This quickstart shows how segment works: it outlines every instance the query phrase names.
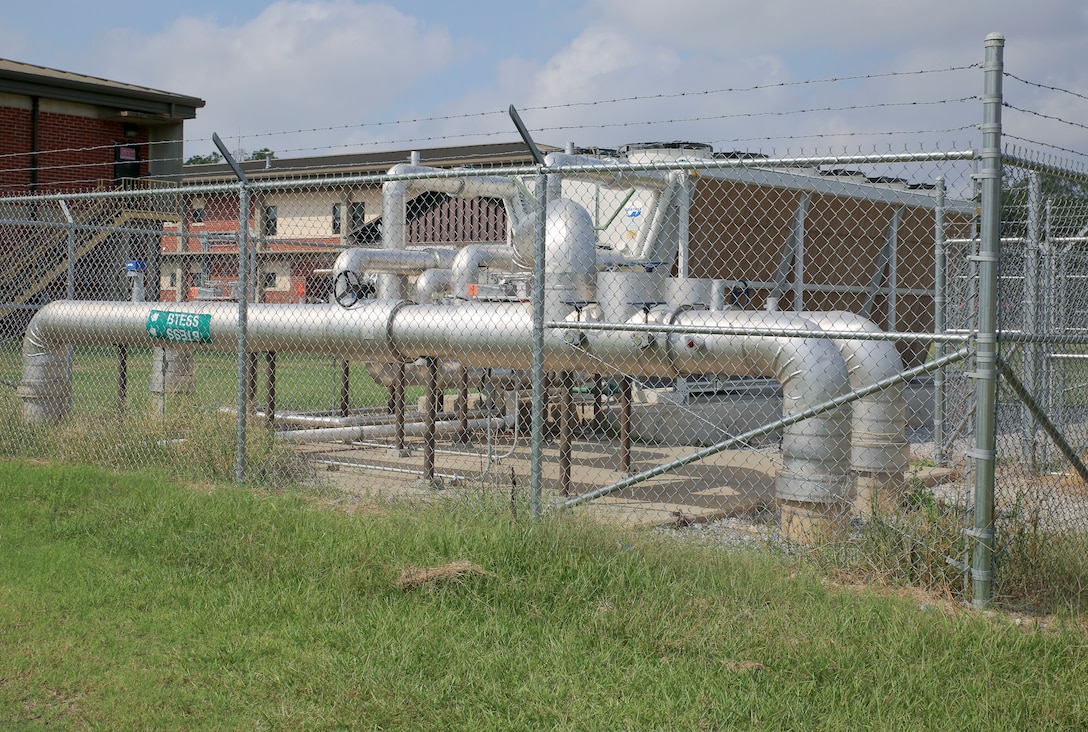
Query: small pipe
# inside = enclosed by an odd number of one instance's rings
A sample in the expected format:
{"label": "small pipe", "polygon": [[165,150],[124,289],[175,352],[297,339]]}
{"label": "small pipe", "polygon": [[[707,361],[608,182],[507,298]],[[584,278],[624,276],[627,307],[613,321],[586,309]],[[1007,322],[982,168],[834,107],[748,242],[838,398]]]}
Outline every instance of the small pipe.
{"label": "small pipe", "polygon": [[466,299],[470,297],[470,287],[479,281],[479,269],[494,264],[502,264],[508,266],[513,262],[513,251],[508,245],[496,245],[470,244],[462,248],[454,259],[451,268],[451,283],[452,295],[457,298]]}
{"label": "small pipe", "polygon": [[265,351],[266,369],[266,385],[265,414],[269,428],[274,428],[276,419],[276,351]]}
{"label": "small pipe", "polygon": [[[396,415],[391,412],[386,412],[384,406],[381,413],[354,414],[348,417],[310,415],[304,414],[288,414],[280,413],[275,416],[277,425],[311,429],[336,429],[361,426],[395,424]],[[486,416],[490,413],[488,409],[469,410],[467,416],[469,420]],[[262,417],[266,416],[266,412],[258,411],[257,416]],[[223,409],[228,412],[233,411],[228,408]]]}
{"label": "small pipe", "polygon": [[467,444],[470,440],[470,435],[468,427],[468,422],[469,382],[468,369],[462,366],[460,369],[460,381],[457,400],[457,408],[458,418],[461,422],[462,426],[457,438],[460,443]]}
{"label": "small pipe", "polygon": [[437,385],[437,360],[432,357],[425,357],[427,376],[425,387],[425,399],[423,447],[423,480],[429,483],[434,481],[435,459],[435,443],[436,401],[439,396]]}
{"label": "small pipe", "polygon": [[393,411],[395,427],[394,438],[394,450],[401,455],[405,452],[405,405],[404,401],[405,391],[405,365],[399,361],[396,366],[396,376],[393,383]]}
{"label": "small pipe", "polygon": [[118,411],[121,416],[125,415],[127,404],[127,346],[123,344],[117,344],[118,354],[117,389]]}
{"label": "small pipe", "polygon": [[[378,424],[330,429],[309,429],[280,431],[275,434],[278,439],[296,442],[352,442],[394,436],[397,425]],[[470,420],[469,425],[471,430],[508,428],[514,424],[514,417],[488,417]],[[456,419],[450,420],[436,420],[433,427],[433,435],[445,435],[455,433],[460,427],[460,421]],[[421,421],[407,423],[404,427],[406,435],[417,437],[425,436],[428,427]]]}
{"label": "small pipe", "polygon": [[350,413],[350,364],[348,360],[343,360],[340,362],[339,385],[339,413],[341,417],[347,417]]}
{"label": "small pipe", "polygon": [[571,372],[565,371],[560,374],[558,380],[560,393],[559,414],[559,493],[564,496],[569,496],[571,491],[572,445],[574,414],[572,394],[573,381]]}
{"label": "small pipe", "polygon": [[631,449],[632,421],[632,396],[633,380],[628,376],[624,376],[621,381],[620,406],[619,445],[620,471],[624,473],[630,473],[632,468]]}
{"label": "small pipe", "polygon": [[247,354],[246,362],[247,366],[246,397],[246,405],[247,413],[251,413],[256,408],[257,390],[258,352],[251,352]]}

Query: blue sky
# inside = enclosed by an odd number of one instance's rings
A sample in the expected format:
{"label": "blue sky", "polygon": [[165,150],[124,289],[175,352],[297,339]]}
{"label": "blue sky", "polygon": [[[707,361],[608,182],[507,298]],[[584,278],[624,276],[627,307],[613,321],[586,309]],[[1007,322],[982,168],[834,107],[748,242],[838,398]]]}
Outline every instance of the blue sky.
{"label": "blue sky", "polygon": [[[1006,34],[1006,69],[1023,78],[1088,95],[1088,79],[1076,61],[1088,46],[1088,10],[1081,0],[912,0],[906,3],[877,0],[524,0],[509,2],[305,0],[162,3],[145,0],[39,0],[7,5],[0,31],[0,54],[12,59],[202,97],[208,104],[186,128],[186,152],[209,152],[213,130],[243,149],[271,148],[282,156],[512,140],[517,136],[503,109],[515,103],[540,142],[609,146],[640,140],[687,139],[711,142],[719,149],[851,146],[861,132],[950,130],[929,135],[942,144],[972,144],[979,103],[946,101],[980,93],[981,71],[883,77],[886,73],[955,67],[980,62],[987,32]],[[1017,105],[1073,120],[1088,119],[1088,101],[1031,86],[1006,84]],[[1023,136],[1088,153],[1086,130],[1024,115],[1007,121]],[[796,84],[806,79],[868,75],[875,78],[836,84]],[[943,102],[916,108],[879,106],[906,100]],[[836,110],[798,115],[765,114],[826,107]],[[703,93],[754,86],[765,87],[759,92]]]}

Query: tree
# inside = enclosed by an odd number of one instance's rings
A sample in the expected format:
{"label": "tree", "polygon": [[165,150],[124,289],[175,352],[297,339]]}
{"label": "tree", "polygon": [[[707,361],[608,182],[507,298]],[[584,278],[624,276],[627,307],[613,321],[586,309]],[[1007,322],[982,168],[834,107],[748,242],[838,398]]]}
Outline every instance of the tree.
{"label": "tree", "polygon": [[195,155],[191,156],[184,161],[184,165],[214,164],[222,161],[222,157],[220,153],[216,152],[212,152],[211,154],[205,155]]}
{"label": "tree", "polygon": [[266,147],[255,151],[248,155],[245,159],[248,160],[262,160],[274,158],[274,151]]}

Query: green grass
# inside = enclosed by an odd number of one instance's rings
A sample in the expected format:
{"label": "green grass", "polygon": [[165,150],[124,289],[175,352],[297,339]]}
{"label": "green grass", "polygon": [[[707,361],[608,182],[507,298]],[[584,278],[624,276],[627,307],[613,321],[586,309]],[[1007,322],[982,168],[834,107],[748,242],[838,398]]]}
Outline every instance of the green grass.
{"label": "green grass", "polygon": [[[1081,728],[1088,724],[1086,637],[1074,628],[1017,627],[1005,619],[922,607],[917,600],[829,586],[811,567],[756,553],[729,553],[583,524],[575,517],[515,521],[502,500],[333,512],[295,493],[257,493],[233,486],[195,490],[151,474],[120,475],[96,468],[35,466],[9,461],[0,469],[0,728],[89,729],[968,729]],[[435,567],[450,561],[471,561],[488,573],[428,588],[400,589],[396,581],[405,567]]]}
{"label": "green grass", "polygon": [[[327,410],[337,408],[340,402],[340,361],[329,355],[277,354],[276,365],[276,392],[278,408],[282,410]],[[117,411],[118,362],[117,349],[112,346],[78,346],[73,348],[72,412]],[[196,352],[194,371],[196,382],[192,397],[172,396],[181,404],[195,402],[208,408],[235,404],[237,400],[237,357],[234,353]],[[129,348],[127,352],[128,407],[137,413],[153,407],[148,386],[152,364],[152,348]],[[350,402],[355,407],[384,405],[388,397],[387,390],[372,380],[361,363],[352,363],[350,373]],[[0,339],[0,379],[17,384],[22,376],[21,340]],[[258,401],[264,404],[265,360],[263,354],[258,354]],[[407,389],[406,400],[418,399],[422,392],[422,387]]]}

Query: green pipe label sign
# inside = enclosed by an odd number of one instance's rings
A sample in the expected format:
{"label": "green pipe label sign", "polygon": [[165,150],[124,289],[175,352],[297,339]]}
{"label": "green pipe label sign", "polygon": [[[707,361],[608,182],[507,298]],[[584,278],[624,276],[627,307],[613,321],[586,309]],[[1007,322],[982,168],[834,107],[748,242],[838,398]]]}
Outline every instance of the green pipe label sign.
{"label": "green pipe label sign", "polygon": [[177,343],[211,343],[211,314],[155,310],[151,310],[148,315],[146,323],[146,328],[149,338]]}

